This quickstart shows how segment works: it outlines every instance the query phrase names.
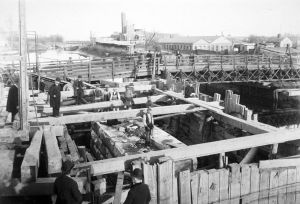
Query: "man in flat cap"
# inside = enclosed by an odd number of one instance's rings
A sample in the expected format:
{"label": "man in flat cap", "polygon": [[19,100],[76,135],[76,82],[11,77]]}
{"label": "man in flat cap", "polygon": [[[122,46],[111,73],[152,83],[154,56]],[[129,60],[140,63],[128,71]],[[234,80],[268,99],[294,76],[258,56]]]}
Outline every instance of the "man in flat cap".
{"label": "man in flat cap", "polygon": [[129,191],[126,199],[124,203],[125,204],[149,204],[151,197],[150,191],[148,185],[143,183],[143,173],[141,169],[140,168],[136,168],[132,173],[133,186],[131,187]]}
{"label": "man in flat cap", "polygon": [[6,109],[8,113],[9,111],[11,114],[11,122],[13,122],[17,113],[18,113],[19,104],[18,95],[19,79],[17,78],[15,78],[13,82],[13,84],[10,88],[8,94]]}
{"label": "man in flat cap", "polygon": [[66,160],[62,165],[62,175],[57,178],[54,183],[54,192],[56,195],[56,204],[78,204],[82,203],[82,196],[79,190],[77,183],[71,178],[70,173],[73,167],[74,167],[74,163],[70,160]]}
{"label": "man in flat cap", "polygon": [[61,99],[61,95],[60,91],[61,91],[60,83],[60,79],[58,76],[55,80],[55,83],[49,88],[48,97],[48,101],[50,96],[50,105],[53,109],[53,116],[55,117],[59,117],[59,112]]}
{"label": "man in flat cap", "polygon": [[82,80],[82,76],[80,75],[79,74],[77,80],[75,80],[73,86],[74,90],[74,94],[76,97],[76,104],[79,105],[85,103],[86,103],[83,99],[84,93],[83,88],[84,90],[84,85]]}

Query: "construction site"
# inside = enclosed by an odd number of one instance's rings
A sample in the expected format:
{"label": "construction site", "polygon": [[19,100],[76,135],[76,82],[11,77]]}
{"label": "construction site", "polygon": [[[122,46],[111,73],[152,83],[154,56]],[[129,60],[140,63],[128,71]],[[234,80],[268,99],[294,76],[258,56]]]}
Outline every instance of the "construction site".
{"label": "construction site", "polygon": [[[52,203],[51,197],[55,194],[54,185],[55,181],[62,173],[62,164],[68,160],[75,164],[69,175],[77,184],[84,203],[102,204],[117,204],[124,203],[132,184],[131,174],[137,167],[143,171],[143,183],[148,185],[151,196],[150,204],[188,204],[231,203],[242,204],[251,203],[282,204],[286,203],[295,204],[300,203],[300,117],[299,113],[300,91],[300,57],[291,54],[289,49],[284,53],[237,55],[239,54],[209,54],[178,57],[174,54],[153,54],[149,59],[133,55],[127,56],[56,60],[28,62],[28,55],[25,18],[25,0],[19,0],[19,56],[0,55],[1,60],[8,62],[1,65],[0,100],[0,203]],[[18,111],[13,122],[11,120],[12,114],[7,111],[10,88],[7,81],[18,86]],[[58,115],[54,115],[54,108],[49,103],[50,88],[60,77],[60,107]],[[145,123],[149,109],[154,121],[153,131],[148,139]],[[82,79],[82,102],[78,104],[78,94],[73,84],[78,83],[78,78]],[[130,90],[132,94],[129,106],[126,93]],[[112,99],[113,92],[120,94],[116,99]],[[106,92],[110,94],[110,99],[106,100],[104,96]],[[187,87],[192,90],[192,94],[186,95]],[[123,43],[113,49],[119,49],[127,43]],[[104,43],[106,47],[112,44]]]}

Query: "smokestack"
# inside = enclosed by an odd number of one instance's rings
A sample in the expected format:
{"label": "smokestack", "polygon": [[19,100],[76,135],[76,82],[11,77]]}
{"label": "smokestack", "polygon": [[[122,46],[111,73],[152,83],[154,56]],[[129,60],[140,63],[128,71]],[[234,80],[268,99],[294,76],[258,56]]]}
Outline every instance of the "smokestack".
{"label": "smokestack", "polygon": [[125,34],[127,31],[127,26],[126,15],[123,11],[121,14],[121,18],[122,30],[122,34]]}

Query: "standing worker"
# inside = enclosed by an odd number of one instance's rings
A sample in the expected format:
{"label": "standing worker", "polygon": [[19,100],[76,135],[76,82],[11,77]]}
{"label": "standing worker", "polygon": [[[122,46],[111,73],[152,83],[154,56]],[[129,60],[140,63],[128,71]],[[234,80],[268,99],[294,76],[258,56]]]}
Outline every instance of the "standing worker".
{"label": "standing worker", "polygon": [[126,85],[125,88],[125,108],[127,109],[131,109],[133,104],[133,87],[129,86],[130,85]]}
{"label": "standing worker", "polygon": [[74,163],[70,160],[66,160],[62,165],[62,175],[55,180],[54,185],[54,192],[56,195],[56,204],[80,204],[82,201],[82,196],[78,188],[78,186],[76,182],[70,177],[70,173],[73,167],[74,167]]}
{"label": "standing worker", "polygon": [[143,116],[143,121],[145,128],[146,136],[146,140],[145,144],[146,146],[150,146],[150,139],[151,139],[153,135],[154,121],[152,113],[152,110],[150,106],[149,108],[148,106],[147,111]]}
{"label": "standing worker", "polygon": [[195,91],[194,87],[193,87],[191,82],[187,81],[187,86],[185,88],[184,93],[184,97],[187,98],[195,96]]}
{"label": "standing worker", "polygon": [[110,96],[109,85],[105,85],[105,88],[103,92],[103,101],[110,101]]}
{"label": "standing worker", "polygon": [[79,105],[85,103],[85,101],[83,99],[84,93],[83,88],[84,90],[84,85],[82,80],[82,76],[80,75],[79,74],[77,80],[75,80],[73,85],[74,89],[74,94],[76,97],[76,104]]}
{"label": "standing worker", "polygon": [[[113,88],[113,91],[110,95],[110,101],[118,100],[122,99],[120,97],[119,91],[118,93],[117,88]],[[118,107],[114,107],[112,104],[113,108],[113,111],[117,111],[120,109]]]}
{"label": "standing worker", "polygon": [[45,90],[45,84],[43,79],[40,79],[40,81],[39,90],[43,93]]}
{"label": "standing worker", "polygon": [[11,122],[13,122],[17,113],[18,113],[19,106],[18,103],[19,103],[18,96],[18,90],[19,80],[17,77],[14,81],[13,85],[10,88],[8,94],[6,109],[6,111],[11,113]]}
{"label": "standing worker", "polygon": [[58,76],[55,80],[55,82],[49,89],[48,96],[48,100],[46,101],[49,101],[49,96],[50,98],[50,105],[53,109],[53,116],[55,117],[59,117],[59,113],[60,105],[61,95],[60,91],[61,91],[60,83],[60,79]]}
{"label": "standing worker", "polygon": [[133,185],[130,189],[128,193],[127,197],[124,203],[125,204],[149,204],[151,197],[150,191],[148,185],[143,183],[142,181],[143,179],[143,173],[141,169],[139,168],[135,168],[132,174]]}

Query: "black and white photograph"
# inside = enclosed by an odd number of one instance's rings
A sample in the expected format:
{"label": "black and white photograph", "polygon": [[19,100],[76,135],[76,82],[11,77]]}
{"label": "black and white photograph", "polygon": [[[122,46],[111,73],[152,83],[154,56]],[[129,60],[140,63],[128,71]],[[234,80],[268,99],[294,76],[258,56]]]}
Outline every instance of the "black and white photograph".
{"label": "black and white photograph", "polygon": [[300,0],[0,0],[0,204],[300,204]]}

